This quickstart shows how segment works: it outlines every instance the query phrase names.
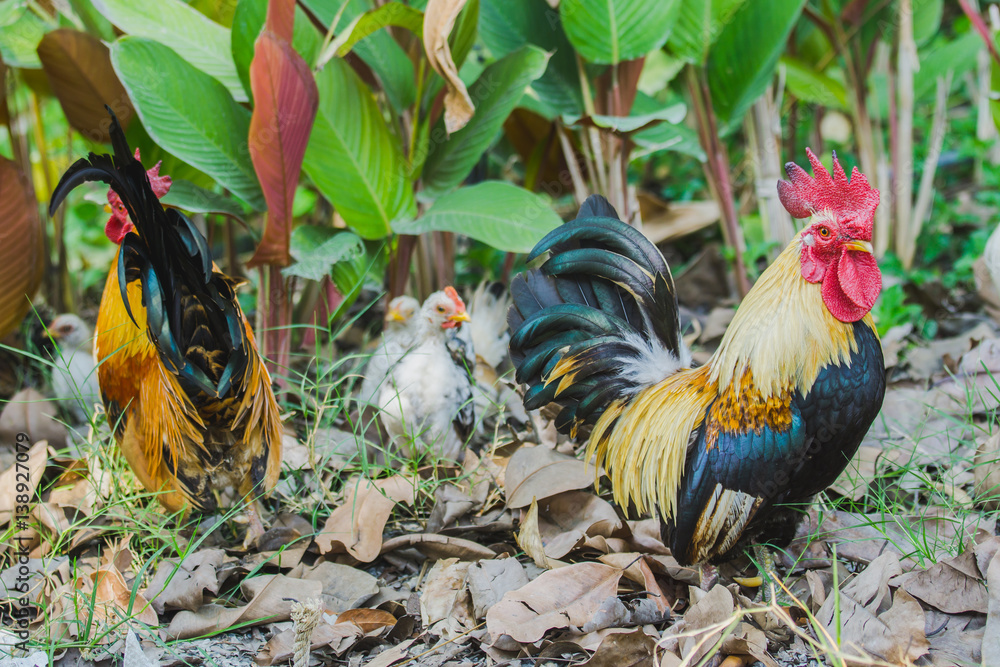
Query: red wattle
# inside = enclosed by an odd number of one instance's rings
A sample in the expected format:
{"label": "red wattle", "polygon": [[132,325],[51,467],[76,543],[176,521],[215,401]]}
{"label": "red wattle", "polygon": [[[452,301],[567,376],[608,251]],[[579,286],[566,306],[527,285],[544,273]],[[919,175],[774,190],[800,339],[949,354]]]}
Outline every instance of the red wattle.
{"label": "red wattle", "polygon": [[852,322],[860,320],[871,310],[881,290],[881,273],[873,256],[869,253],[846,250],[834,261],[827,272],[822,285],[822,296],[827,309],[841,322]]}

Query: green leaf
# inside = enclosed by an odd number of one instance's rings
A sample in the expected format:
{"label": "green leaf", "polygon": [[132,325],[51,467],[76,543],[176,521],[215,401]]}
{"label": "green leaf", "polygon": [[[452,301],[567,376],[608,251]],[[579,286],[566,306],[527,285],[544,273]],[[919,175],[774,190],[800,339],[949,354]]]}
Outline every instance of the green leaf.
{"label": "green leaf", "polygon": [[599,127],[610,129],[616,132],[629,133],[663,121],[672,124],[682,123],[686,115],[686,105],[682,102],[676,102],[650,112],[621,117],[596,114],[587,118],[575,117],[564,117],[565,124],[574,125],[582,120],[587,121]]}
{"label": "green leaf", "polygon": [[580,54],[590,62],[604,64],[613,64],[638,58],[661,46],[666,42],[677,19],[683,0],[657,0],[653,3],[646,0],[564,0],[559,7],[562,23],[569,40]]}
{"label": "green leaf", "polygon": [[525,46],[490,65],[469,89],[469,93],[476,106],[475,113],[466,126],[446,139],[443,117],[430,133],[429,153],[423,171],[424,192],[432,198],[448,191],[462,182],[499,133],[504,121],[517,104],[527,86],[541,75],[546,66],[548,54],[534,46]]}
{"label": "green leaf", "polygon": [[[691,156],[703,162],[707,159],[698,139],[697,133],[682,122],[683,114],[678,119],[676,115],[668,122],[660,122],[629,136],[636,146],[630,157],[634,160],[657,151],[671,151]],[[678,105],[685,107],[679,96],[674,96],[668,101],[673,104],[666,104],[640,91],[637,95],[633,104],[632,113],[637,116],[648,116]]]}
{"label": "green leaf", "polygon": [[487,181],[476,185],[462,188],[438,199],[422,217],[416,220],[397,222],[392,227],[397,233],[415,235],[433,231],[447,231],[466,235],[500,250],[510,252],[528,252],[547,233],[562,223],[546,200],[518,186],[500,181]]}
{"label": "green leaf", "polygon": [[772,0],[766,3],[751,2],[744,5],[724,28],[708,57],[707,73],[713,106],[722,126],[730,129],[739,123],[748,107],[764,92],[773,75],[789,34],[800,14],[806,0]]}
{"label": "green leaf", "polygon": [[526,45],[534,45],[552,53],[545,72],[531,85],[540,100],[559,114],[579,114],[583,107],[582,96],[574,51],[563,30],[558,10],[550,8],[547,3],[534,0],[482,0],[479,27],[480,36],[493,55],[500,58]]}
{"label": "green leaf", "polygon": [[213,213],[224,214],[241,220],[246,217],[245,209],[235,200],[226,196],[198,186],[189,181],[181,179],[174,179],[169,192],[160,200],[163,204],[194,213]]}
{"label": "green leaf", "polygon": [[29,69],[38,69],[42,66],[36,51],[41,40],[49,28],[43,21],[30,10],[25,8],[21,12],[19,17],[11,23],[0,27],[0,55],[7,66],[11,67]]}
{"label": "green leaf", "polygon": [[[415,99],[415,74],[413,64],[403,49],[387,31],[377,31],[356,44],[353,50],[372,70],[378,78],[390,102],[397,111],[403,111],[411,107]],[[326,26],[330,25],[344,4],[344,0],[303,0],[303,4]],[[347,0],[347,4],[341,16],[335,32],[340,33],[356,18],[373,8],[373,4],[368,0]]]}
{"label": "green leaf", "polygon": [[914,94],[916,99],[928,97],[932,99],[935,92],[937,79],[944,76],[949,69],[953,72],[953,81],[960,81],[964,73],[975,68],[977,54],[983,47],[982,39],[975,30],[970,30],[966,33],[936,48],[920,49],[920,69],[914,74]]}
{"label": "green leaf", "polygon": [[809,64],[801,60],[788,56],[782,56],[780,62],[785,67],[786,85],[789,91],[798,99],[808,103],[821,105],[825,107],[843,110],[847,110],[847,91],[843,84],[824,73],[818,72]]}
{"label": "green leaf", "polygon": [[120,38],[111,48],[112,64],[126,89],[147,132],[162,147],[191,165],[211,176],[220,184],[258,210],[264,209],[264,199],[246,147],[251,113],[235,102],[224,86],[216,79],[197,69],[160,42],[129,36]]}
{"label": "green leaf", "polygon": [[246,102],[248,98],[237,74],[230,50],[231,35],[229,30],[209,19],[180,0],[156,0],[152,2],[136,2],[132,0],[94,0],[95,5],[105,17],[126,33],[132,36],[155,40],[173,49],[178,55],[196,68],[210,75],[223,84],[237,102]]}
{"label": "green leaf", "polygon": [[372,93],[348,64],[336,58],[315,74],[319,95],[319,109],[305,154],[303,168],[320,191],[334,206],[347,223],[362,237],[370,239],[383,238],[391,232],[391,223],[399,218],[413,215],[416,208],[398,138],[389,131]]}
{"label": "green leaf", "polygon": [[365,250],[361,238],[348,231],[310,225],[300,225],[291,232],[290,251],[296,262],[281,271],[284,276],[295,276],[318,281],[329,275],[334,264],[353,259],[364,254]]}
{"label": "green leaf", "polygon": [[356,44],[366,37],[388,26],[402,27],[414,33],[418,38],[422,38],[424,16],[422,12],[399,2],[390,2],[378,8],[357,16],[328,46],[318,61],[317,66],[321,67],[333,57],[342,57],[348,54]]}
{"label": "green leaf", "polygon": [[746,0],[683,0],[678,18],[666,45],[673,54],[687,62],[699,65],[704,64],[710,48],[721,32],[723,26],[728,23],[735,11],[739,9]]}
{"label": "green leaf", "polygon": [[913,33],[914,41],[919,45],[926,43],[936,35],[939,29],[943,12],[943,0],[913,0]]}
{"label": "green leaf", "polygon": [[[255,42],[264,25],[267,9],[267,0],[239,0],[233,18],[231,51],[237,73],[247,95],[251,94],[250,87],[249,68],[253,58]],[[296,6],[292,47],[310,64],[314,62],[322,45],[322,37],[302,8]]]}

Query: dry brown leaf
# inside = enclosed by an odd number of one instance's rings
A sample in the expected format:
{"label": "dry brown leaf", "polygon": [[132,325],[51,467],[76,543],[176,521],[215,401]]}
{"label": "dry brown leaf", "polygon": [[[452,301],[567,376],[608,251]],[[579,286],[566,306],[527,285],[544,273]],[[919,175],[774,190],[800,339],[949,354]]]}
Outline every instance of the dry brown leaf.
{"label": "dry brown leaf", "polygon": [[[824,625],[831,636],[840,637],[846,651],[853,651],[858,660],[865,660],[865,653],[877,658],[895,663],[911,662],[927,653],[929,644],[924,633],[925,623],[923,611],[918,602],[904,590],[900,590],[890,599],[889,580],[903,572],[896,553],[887,552],[873,561],[866,569],[837,592],[832,592],[815,618]],[[834,627],[834,610],[839,603],[841,628]]]}
{"label": "dry brown leaf", "polygon": [[508,507],[513,508],[527,507],[534,499],[542,500],[563,492],[585,488],[593,485],[595,481],[594,470],[581,461],[543,446],[522,446],[512,456],[507,466],[504,478],[504,486]]}
{"label": "dry brown leaf", "polygon": [[718,584],[706,593],[692,587],[690,591],[692,601],[697,600],[684,615],[681,621],[668,629],[668,635],[688,633],[679,639],[680,654],[691,664],[696,664],[711,650],[723,633],[725,627],[710,633],[710,638],[704,641],[706,633],[700,631],[713,626],[731,621],[736,607],[732,592]]}
{"label": "dry brown leaf", "polygon": [[315,539],[316,544],[322,554],[346,552],[361,562],[372,562],[381,552],[383,529],[396,503],[412,503],[414,492],[414,483],[406,477],[396,475],[389,478],[372,481],[360,476],[349,482],[344,492],[344,503],[334,510]]}
{"label": "dry brown leaf", "polygon": [[[157,614],[143,595],[137,591],[132,591],[126,582],[123,571],[128,571],[132,560],[132,554],[128,547],[131,535],[127,535],[119,544],[104,553],[101,566],[87,576],[77,577],[76,586],[87,602],[93,601],[93,612],[89,615],[93,636],[97,635],[96,629],[106,625],[115,626],[124,618],[130,618],[151,626],[156,626],[160,623]],[[112,641],[116,638],[113,633],[108,633],[104,635],[104,641]]]}
{"label": "dry brown leaf", "polygon": [[477,620],[484,618],[488,610],[500,601],[507,592],[518,589],[527,584],[529,580],[521,563],[512,557],[503,559],[483,560],[473,563],[468,572],[467,584],[472,600],[474,615]]}
{"label": "dry brown leaf", "polygon": [[0,476],[0,488],[6,491],[0,495],[0,526],[6,525],[13,517],[17,508],[17,486],[18,482],[27,484],[26,494],[34,501],[36,489],[42,478],[42,474],[48,462],[48,442],[43,440],[35,443],[27,453],[27,462],[19,464],[16,462]]}
{"label": "dry brown leaf", "polygon": [[608,635],[600,645],[592,657],[582,665],[588,667],[640,667],[651,664],[656,654],[657,637],[649,634],[640,627],[633,631],[625,633],[613,633]]}
{"label": "dry brown leaf", "polygon": [[974,551],[970,548],[958,556],[936,563],[925,570],[909,572],[893,579],[890,583],[894,587],[898,586],[920,600],[946,613],[953,614],[971,611],[986,613],[988,604],[988,593],[977,564]]}
{"label": "dry brown leaf", "polygon": [[667,613],[671,607],[656,580],[655,576],[650,568],[645,556],[633,553],[609,553],[599,557],[600,561],[618,568],[622,568],[627,578],[643,586],[645,591],[650,594],[650,597],[657,606],[661,613]]}
{"label": "dry brown leaf", "polygon": [[516,535],[517,543],[539,568],[550,569],[564,565],[564,563],[550,557],[546,554],[539,529],[538,508],[537,502],[533,499],[521,522],[520,530]]}
{"label": "dry brown leaf", "polygon": [[420,600],[420,610],[422,623],[429,633],[449,639],[474,628],[476,624],[473,618],[471,601],[466,585],[470,563],[453,558],[438,560],[429,572],[423,585]]}
{"label": "dry brown leaf", "polygon": [[988,439],[978,445],[975,457],[973,470],[975,483],[975,494],[976,500],[982,503],[985,508],[991,511],[1000,508],[1000,432],[994,434]]}
{"label": "dry brown leaf", "polygon": [[386,611],[378,609],[363,609],[351,609],[343,612],[338,615],[336,621],[337,624],[346,623],[352,623],[357,626],[366,634],[387,627],[395,626],[396,618],[392,614]]}
{"label": "dry brown leaf", "polygon": [[407,652],[410,646],[414,643],[415,639],[407,639],[396,646],[388,649],[379,654],[373,659],[366,663],[365,667],[389,667],[409,657]]}
{"label": "dry brown leaf", "polygon": [[[315,650],[325,647],[330,647],[335,655],[340,656],[362,639],[364,633],[355,623],[342,623],[332,624],[321,621],[314,630],[311,639],[311,649]],[[294,629],[290,628],[274,635],[261,650],[256,659],[258,665],[267,666],[288,662],[293,655],[295,635]]]}
{"label": "dry brown leaf", "polygon": [[206,604],[195,612],[181,611],[174,616],[166,632],[169,639],[184,639],[222,631],[238,623],[244,625],[285,621],[290,618],[291,604],[296,601],[315,599],[321,595],[322,584],[318,581],[297,579],[282,575],[263,575],[244,580],[241,587],[245,599],[251,599],[248,604],[238,607],[226,607],[216,604]]}
{"label": "dry brown leaf", "polygon": [[446,131],[451,135],[466,125],[474,113],[475,109],[465,85],[460,78],[448,44],[448,37],[467,0],[429,0],[425,10],[423,26],[423,40],[428,62],[431,66],[446,82],[447,91],[444,102],[445,110],[444,114]]}
{"label": "dry brown leaf", "polygon": [[350,566],[326,561],[322,561],[311,567],[298,567],[289,572],[289,577],[319,581],[322,585],[322,598],[326,612],[340,613],[362,605],[378,593],[378,580],[371,574]]}
{"label": "dry brown leaf", "polygon": [[987,587],[989,591],[988,613],[982,641],[982,651],[983,667],[1000,667],[1000,549],[994,555],[985,571]]}
{"label": "dry brown leaf", "polygon": [[567,491],[538,502],[538,530],[547,556],[551,558],[562,558],[589,536],[610,537],[623,526],[612,505],[589,491]]}
{"label": "dry brown leaf", "polygon": [[162,614],[168,608],[195,611],[204,604],[204,592],[208,591],[212,595],[218,594],[220,582],[217,572],[226,557],[224,549],[207,549],[188,554],[179,564],[176,559],[164,559],[159,565],[153,578],[144,593],[158,613]]}
{"label": "dry brown leaf", "polygon": [[0,414],[0,441],[13,444],[18,433],[27,433],[32,442],[46,441],[57,449],[65,448],[68,432],[64,425],[57,420],[58,412],[55,402],[45,398],[41,393],[31,387],[20,391],[10,398]]}
{"label": "dry brown leaf", "polygon": [[544,572],[526,586],[506,594],[501,601],[486,612],[487,628],[495,643],[504,634],[519,642],[530,643],[539,641],[549,629],[581,629],[590,621],[607,598],[617,598],[617,589],[623,570],[600,563],[587,562],[575,564]]}
{"label": "dry brown leaf", "polygon": [[401,548],[415,548],[429,558],[436,560],[453,557],[462,560],[476,560],[493,558],[497,555],[494,551],[471,540],[435,534],[407,534],[391,538],[383,543],[382,554]]}

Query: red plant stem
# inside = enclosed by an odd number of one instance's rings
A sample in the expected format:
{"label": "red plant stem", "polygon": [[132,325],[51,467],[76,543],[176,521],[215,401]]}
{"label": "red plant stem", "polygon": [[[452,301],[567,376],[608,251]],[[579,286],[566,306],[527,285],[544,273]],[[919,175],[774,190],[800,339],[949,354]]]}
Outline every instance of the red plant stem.
{"label": "red plant stem", "polygon": [[404,294],[409,277],[411,261],[418,237],[411,235],[398,235],[396,249],[390,259],[389,274],[389,299]]}
{"label": "red plant stem", "polygon": [[981,15],[969,4],[969,0],[958,0],[962,9],[981,36],[990,52],[994,61],[1000,64],[1000,55],[997,50],[992,36],[989,29]]}
{"label": "red plant stem", "polygon": [[258,308],[262,309],[262,325],[261,350],[273,382],[284,388],[288,386],[287,377],[290,361],[291,339],[291,303],[288,297],[290,285],[286,285],[280,266],[269,264],[259,267],[260,275],[261,289],[258,295]]}
{"label": "red plant stem", "polygon": [[708,174],[714,184],[722,215],[725,230],[734,251],[734,267],[736,286],[741,298],[749,292],[750,286],[743,257],[744,245],[733,198],[733,192],[729,175],[730,167],[727,153],[724,145],[719,138],[716,120],[711,101],[711,97],[706,78],[691,70],[690,86],[698,118],[699,137],[708,159],[707,168]]}

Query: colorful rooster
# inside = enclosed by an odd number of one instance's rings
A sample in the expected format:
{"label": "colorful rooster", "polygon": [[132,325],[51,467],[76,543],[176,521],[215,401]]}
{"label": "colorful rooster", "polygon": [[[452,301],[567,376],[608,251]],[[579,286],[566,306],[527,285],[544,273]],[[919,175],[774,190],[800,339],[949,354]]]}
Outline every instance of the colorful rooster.
{"label": "colorful rooster", "polygon": [[281,459],[281,423],[269,376],[256,349],[253,335],[236,299],[235,282],[215,267],[206,240],[189,219],[175,209],[165,209],[157,200],[170,188],[170,177],[160,177],[158,164],[147,172],[131,151],[113,114],[110,132],[115,156],[91,154],[70,167],[57,185],[49,208],[52,214],[72,189],[85,182],[101,181],[111,186],[108,199],[112,212],[105,234],[121,248],[108,276],[98,316],[95,347],[102,400],[118,445],[139,480],[168,510],[179,511],[187,505],[208,513],[217,507],[215,492],[231,486],[249,503],[247,546],[264,532],[254,501],[276,483]]}
{"label": "colorful rooster", "polygon": [[616,503],[645,512],[658,508],[665,542],[679,562],[686,564],[727,561],[748,545],[765,542],[784,547],[792,538],[805,504],[834,481],[848,463],[880,409],[886,384],[881,346],[869,312],[881,290],[881,277],[870,243],[879,194],[855,168],[850,181],[834,155],[832,176],[808,150],[815,178],[791,162],[786,167],[790,180],[778,183],[779,198],[792,216],[810,221],[761,277],[741,304],[717,351],[705,365],[695,369],[681,339],[674,283],[661,253],[638,231],[619,221],[613,208],[601,197],[588,198],[576,219],[549,234],[532,251],[529,262],[547,253],[545,264],[518,277],[512,285],[511,352],[519,381],[528,384],[525,407],[538,408],[554,400],[563,406],[556,427],[573,435],[582,424],[593,424],[588,451],[609,474]]}

